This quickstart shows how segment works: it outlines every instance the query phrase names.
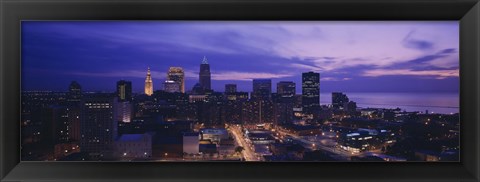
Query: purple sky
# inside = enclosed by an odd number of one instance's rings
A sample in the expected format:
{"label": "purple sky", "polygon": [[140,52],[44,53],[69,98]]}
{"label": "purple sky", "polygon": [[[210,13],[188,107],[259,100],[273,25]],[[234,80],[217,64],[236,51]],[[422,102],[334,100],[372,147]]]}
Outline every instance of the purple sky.
{"label": "purple sky", "polygon": [[210,63],[212,75],[212,89],[223,92],[225,83],[236,83],[241,91],[251,91],[252,87],[251,78],[272,78],[274,91],[278,81],[295,81],[297,85],[297,92],[301,93],[301,73],[308,71],[321,72],[321,92],[341,91],[346,92],[458,92],[459,82],[459,29],[457,21],[441,21],[431,22],[419,21],[401,22],[397,21],[385,22],[337,22],[323,21],[299,22],[197,21],[81,21],[73,22],[23,21],[22,26],[22,90],[53,90],[66,91],[71,80],[77,80],[86,91],[114,91],[116,82],[121,79],[132,80],[134,92],[142,92],[147,68],[151,68],[155,91],[161,88],[169,66],[183,67],[186,73],[186,89],[189,90],[198,80],[199,65],[205,55]]}

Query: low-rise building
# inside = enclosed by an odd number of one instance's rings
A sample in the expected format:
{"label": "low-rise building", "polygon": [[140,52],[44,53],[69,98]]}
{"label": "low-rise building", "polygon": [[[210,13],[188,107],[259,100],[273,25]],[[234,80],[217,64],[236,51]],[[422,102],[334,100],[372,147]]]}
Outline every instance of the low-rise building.
{"label": "low-rise building", "polygon": [[199,152],[199,143],[200,137],[199,133],[195,132],[186,132],[188,133],[183,133],[183,153],[188,154],[198,154]]}
{"label": "low-rise building", "polygon": [[146,134],[125,134],[119,137],[114,143],[114,157],[120,158],[133,159],[141,159],[150,158],[152,155],[152,134],[148,133],[144,133]]}

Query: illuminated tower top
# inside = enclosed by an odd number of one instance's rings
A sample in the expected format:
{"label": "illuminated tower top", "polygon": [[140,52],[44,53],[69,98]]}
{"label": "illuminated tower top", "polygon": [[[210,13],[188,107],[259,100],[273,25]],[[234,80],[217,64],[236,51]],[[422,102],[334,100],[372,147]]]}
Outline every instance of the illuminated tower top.
{"label": "illuminated tower top", "polygon": [[145,94],[149,96],[151,96],[153,93],[153,82],[152,82],[150,69],[148,66],[147,74],[145,82]]}
{"label": "illuminated tower top", "polygon": [[203,89],[208,90],[212,89],[211,88],[211,79],[210,66],[207,61],[207,59],[204,55],[202,62],[200,66],[199,78],[199,82]]}
{"label": "illuminated tower top", "polygon": [[208,64],[206,56],[204,56],[202,62],[202,64]]}

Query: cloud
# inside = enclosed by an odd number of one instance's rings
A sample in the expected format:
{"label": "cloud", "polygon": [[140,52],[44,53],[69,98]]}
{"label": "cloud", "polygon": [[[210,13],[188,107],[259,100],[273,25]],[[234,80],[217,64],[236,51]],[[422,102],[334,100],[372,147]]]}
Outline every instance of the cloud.
{"label": "cloud", "polygon": [[328,77],[321,77],[320,81],[345,81],[353,79],[351,78],[342,78]]}
{"label": "cloud", "polygon": [[412,38],[412,36],[415,32],[415,30],[413,30],[409,32],[402,42],[403,45],[408,48],[415,49],[423,51],[424,50],[429,50],[433,48],[434,46],[433,42],[422,40]]}
{"label": "cloud", "polygon": [[409,69],[376,69],[374,70],[369,70],[365,71],[362,75],[368,77],[389,76],[403,75],[410,76],[429,76],[438,79],[443,79],[449,77],[459,77],[459,71],[458,69],[450,70],[421,70],[417,71]]}
{"label": "cloud", "polygon": [[[64,74],[79,76],[96,77],[105,77],[126,78],[146,78],[146,75],[147,71],[129,70],[124,70],[126,71],[104,72],[65,72]],[[151,71],[151,75],[153,79],[164,79],[166,78],[166,74],[165,72]]]}
{"label": "cloud", "polygon": [[212,76],[212,80],[232,80],[245,81],[249,81],[253,79],[268,79],[281,78],[290,77],[294,75],[295,74],[285,73],[281,73],[277,74],[277,73],[257,72],[243,72],[231,71],[228,71],[224,72],[212,73],[211,78]]}
{"label": "cloud", "polygon": [[[145,54],[155,58],[160,54],[184,55],[190,53],[200,53],[210,55],[220,54],[233,57],[245,56],[256,57],[265,56],[278,58],[285,69],[294,68],[301,71],[315,71],[323,74],[339,72],[348,68],[356,68],[347,77],[351,78],[364,75],[364,70],[395,69],[420,70],[428,67],[430,71],[435,71],[433,66],[441,68],[450,68],[458,64],[458,22],[315,22],[311,21],[299,22],[234,22],[160,21],[139,23],[105,22],[89,27],[88,22],[78,23],[58,24],[47,29],[57,35],[67,35],[79,39],[99,39],[106,45],[116,45],[110,49],[123,46],[137,50],[142,50]],[[225,71],[215,75],[226,76],[212,78],[220,80],[225,79],[241,80],[252,79],[255,74],[258,78],[279,77],[285,77],[292,74],[281,74],[275,73],[264,63],[259,63],[260,69],[251,72],[245,71],[231,72]],[[130,75],[143,78],[146,74],[142,71],[138,73],[130,72],[106,73],[115,76]],[[186,69],[185,74],[187,79],[197,79],[198,74]],[[239,66],[245,68],[245,64],[250,64],[249,61],[238,62]],[[225,73],[237,74],[235,78]],[[164,78],[165,73],[160,76],[155,77]],[[98,76],[105,76],[103,72]]]}
{"label": "cloud", "polygon": [[289,65],[291,67],[300,69],[308,71],[318,71],[323,70],[320,67],[314,66],[303,64],[295,63],[293,63]]}
{"label": "cloud", "polygon": [[405,42],[404,43],[404,44],[406,47],[421,50],[429,50],[433,48],[433,43],[431,42],[420,40],[409,40]]}

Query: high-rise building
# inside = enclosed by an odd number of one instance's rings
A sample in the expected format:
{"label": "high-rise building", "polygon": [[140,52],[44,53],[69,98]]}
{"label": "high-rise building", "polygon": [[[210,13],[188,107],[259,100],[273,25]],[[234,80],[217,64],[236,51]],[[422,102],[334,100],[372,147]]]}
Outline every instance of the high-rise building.
{"label": "high-rise building", "polygon": [[150,71],[150,69],[148,66],[147,77],[146,75],[145,86],[145,94],[149,96],[151,96],[153,93],[153,84]]}
{"label": "high-rise building", "polygon": [[[289,124],[290,123],[294,120],[294,103],[292,102],[278,102],[274,103],[274,115],[275,113],[274,119],[274,123],[277,125]],[[292,100],[293,102],[293,99],[289,99]]]}
{"label": "high-rise building", "polygon": [[90,154],[91,156],[104,157],[112,152],[113,142],[117,135],[117,130],[118,128],[117,123],[114,119],[114,99],[117,99],[111,94],[105,94],[95,94],[85,95],[82,100],[81,115],[80,114],[81,122],[81,138],[80,143],[81,151]]}
{"label": "high-rise building", "polygon": [[296,93],[296,85],[294,82],[288,81],[282,81],[277,83],[277,92],[274,96],[274,115],[275,113],[274,122],[275,124],[279,125],[291,123],[292,120],[293,122],[294,114],[295,97]]}
{"label": "high-rise building", "polygon": [[282,81],[277,83],[277,94],[282,97],[293,97],[296,93],[296,86],[294,82],[288,81]]}
{"label": "high-rise building", "polygon": [[206,90],[210,90],[211,88],[211,78],[210,67],[205,56],[204,57],[200,66],[199,78],[199,82],[202,87]]}
{"label": "high-rise building", "polygon": [[70,140],[79,141],[81,137],[80,130],[80,111],[82,95],[82,90],[81,86],[78,82],[74,81],[73,80],[69,86],[69,91],[67,95],[68,119],[68,125],[69,133],[68,131],[69,138]]}
{"label": "high-rise building", "polygon": [[81,89],[82,89],[80,84],[78,82],[74,81],[73,80],[69,86],[69,91],[67,97],[67,101],[70,102],[75,102],[77,103],[81,101],[82,93]]}
{"label": "high-rise building", "polygon": [[233,93],[237,92],[237,85],[235,84],[226,84],[225,87],[225,93]]}
{"label": "high-rise building", "polygon": [[319,95],[320,91],[320,75],[319,73],[309,72],[305,72],[307,73],[302,73],[302,102],[303,112],[306,114],[314,114],[320,107],[320,99]]}
{"label": "high-rise building", "polygon": [[253,91],[252,98],[254,99],[269,100],[271,97],[271,79],[253,79]]}
{"label": "high-rise building", "polygon": [[132,99],[132,83],[129,81],[121,80],[117,82],[117,97],[118,97],[120,102],[129,101],[133,100]]}
{"label": "high-rise building", "polygon": [[133,108],[132,103],[128,101],[124,101],[124,102],[117,100],[119,101],[115,101],[113,107],[116,110],[114,111],[115,115],[114,118],[116,122],[130,123],[132,119],[133,115]]}
{"label": "high-rise building", "polygon": [[185,93],[185,77],[184,73],[183,68],[179,67],[170,67],[168,72],[167,75],[167,79],[170,80],[174,81],[178,84],[180,85],[180,91],[181,93]]}
{"label": "high-rise building", "polygon": [[339,109],[344,107],[345,104],[349,102],[349,98],[344,94],[340,92],[332,92],[332,107]]}
{"label": "high-rise building", "polygon": [[180,85],[176,82],[172,80],[166,80],[164,83],[164,91],[167,92],[173,93],[176,92],[180,92]]}

